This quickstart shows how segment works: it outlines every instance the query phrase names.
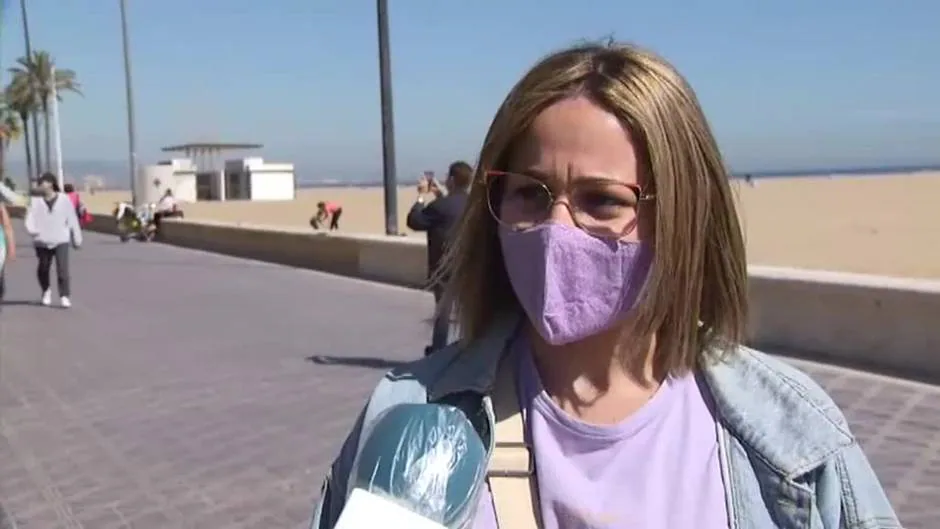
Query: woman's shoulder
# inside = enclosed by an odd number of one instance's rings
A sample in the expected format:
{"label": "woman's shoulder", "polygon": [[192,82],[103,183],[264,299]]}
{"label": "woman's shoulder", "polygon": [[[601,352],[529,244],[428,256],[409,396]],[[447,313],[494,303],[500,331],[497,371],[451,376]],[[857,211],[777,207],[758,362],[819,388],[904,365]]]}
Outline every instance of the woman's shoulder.
{"label": "woman's shoulder", "polygon": [[375,416],[383,410],[393,405],[405,403],[418,403],[427,402],[429,389],[434,387],[437,382],[459,355],[462,348],[459,343],[454,343],[417,360],[406,362],[391,369],[378,383],[370,399],[368,406],[367,416]]}
{"label": "woman's shoulder", "polygon": [[856,443],[845,416],[825,389],[809,375],[786,360],[742,346],[704,369],[704,375],[715,402],[717,412],[731,432],[785,474],[798,473],[800,469],[813,468],[826,462],[835,454]]}
{"label": "woman's shoulder", "polygon": [[861,447],[851,432],[848,421],[834,400],[819,382],[789,360],[741,346],[723,366],[712,368],[712,380],[721,379],[716,391],[725,409],[722,415],[737,438],[741,440],[749,457],[754,455],[786,480],[803,479],[809,476],[816,480],[816,501],[821,513],[835,526],[839,523],[853,527],[900,527],[889,501]]}
{"label": "woman's shoulder", "polygon": [[732,352],[705,370],[710,382],[723,394],[736,403],[753,402],[755,397],[759,396],[769,400],[768,405],[783,404],[790,406],[804,405],[810,409],[822,412],[836,423],[844,424],[845,420],[841,413],[830,413],[837,410],[837,405],[820,383],[790,360],[762,352],[749,347],[739,346]]}

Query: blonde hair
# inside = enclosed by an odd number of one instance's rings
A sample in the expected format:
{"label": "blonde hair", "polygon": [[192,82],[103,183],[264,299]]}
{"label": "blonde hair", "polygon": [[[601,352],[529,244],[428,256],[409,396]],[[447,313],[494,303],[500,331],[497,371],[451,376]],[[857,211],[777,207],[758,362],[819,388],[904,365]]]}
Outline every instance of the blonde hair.
{"label": "blonde hair", "polygon": [[462,221],[440,273],[449,279],[448,296],[454,303],[464,341],[478,338],[497,315],[519,307],[505,271],[495,221],[487,210],[484,174],[489,170],[508,170],[507,164],[514,145],[543,109],[562,99],[584,95],[619,118],[631,133],[640,157],[638,172],[644,176],[655,195],[653,219],[654,262],[643,294],[635,312],[634,338],[656,338],[655,364],[665,372],[676,374],[696,368],[705,351],[725,351],[745,338],[747,319],[747,279],[745,249],[727,173],[715,141],[694,92],[680,74],[666,60],[634,46],[612,43],[578,45],[543,58],[515,85],[498,110],[486,136],[477,166],[475,181]]}

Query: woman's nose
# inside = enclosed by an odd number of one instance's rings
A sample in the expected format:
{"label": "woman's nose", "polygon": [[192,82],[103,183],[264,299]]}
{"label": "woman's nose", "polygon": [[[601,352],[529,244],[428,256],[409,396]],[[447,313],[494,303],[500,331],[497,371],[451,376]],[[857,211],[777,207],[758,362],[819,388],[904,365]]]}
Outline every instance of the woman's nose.
{"label": "woman's nose", "polygon": [[548,218],[549,222],[574,226],[575,222],[573,216],[573,211],[567,198],[563,197],[554,201],[550,207]]}

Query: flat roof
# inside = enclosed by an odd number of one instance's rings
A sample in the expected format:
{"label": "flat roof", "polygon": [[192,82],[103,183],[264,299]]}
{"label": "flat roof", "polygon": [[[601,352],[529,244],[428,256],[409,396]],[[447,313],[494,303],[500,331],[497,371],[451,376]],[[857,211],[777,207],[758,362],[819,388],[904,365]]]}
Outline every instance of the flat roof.
{"label": "flat roof", "polygon": [[207,151],[240,150],[258,149],[263,148],[263,144],[251,143],[230,143],[220,142],[216,143],[208,142],[195,142],[169,146],[160,149],[164,152],[183,152],[200,150]]}

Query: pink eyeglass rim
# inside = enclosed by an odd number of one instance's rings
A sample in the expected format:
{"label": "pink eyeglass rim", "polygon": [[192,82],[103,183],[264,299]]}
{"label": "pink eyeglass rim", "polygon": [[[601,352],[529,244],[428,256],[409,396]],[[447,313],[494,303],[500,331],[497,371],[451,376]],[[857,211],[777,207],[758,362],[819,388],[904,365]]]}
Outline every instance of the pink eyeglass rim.
{"label": "pink eyeglass rim", "polygon": [[[610,182],[619,184],[627,187],[635,192],[640,202],[649,201],[655,199],[655,193],[644,193],[643,187],[637,184],[615,181],[617,180],[609,180]],[[509,171],[495,170],[484,171],[483,185],[488,185],[490,181],[493,177],[514,175],[525,176],[535,179],[535,178],[528,175]]]}

